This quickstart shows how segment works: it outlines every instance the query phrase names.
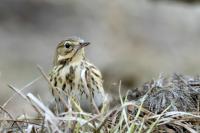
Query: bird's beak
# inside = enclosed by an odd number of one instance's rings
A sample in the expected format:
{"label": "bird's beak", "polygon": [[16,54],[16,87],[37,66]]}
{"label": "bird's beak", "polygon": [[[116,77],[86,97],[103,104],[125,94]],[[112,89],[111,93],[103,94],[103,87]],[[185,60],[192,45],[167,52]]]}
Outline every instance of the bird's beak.
{"label": "bird's beak", "polygon": [[83,42],[81,43],[80,44],[81,49],[82,48],[87,46],[91,43],[89,42]]}

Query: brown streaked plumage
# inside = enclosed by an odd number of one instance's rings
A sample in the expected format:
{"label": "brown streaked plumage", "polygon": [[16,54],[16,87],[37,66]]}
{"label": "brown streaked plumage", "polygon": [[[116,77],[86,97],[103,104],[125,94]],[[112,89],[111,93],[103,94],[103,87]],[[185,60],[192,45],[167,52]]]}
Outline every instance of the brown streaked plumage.
{"label": "brown streaked plumage", "polygon": [[67,95],[64,96],[65,99],[68,99],[68,96],[72,97],[79,103],[82,108],[86,111],[92,112],[92,105],[91,100],[92,98],[97,107],[101,107],[105,100],[105,96],[103,86],[103,82],[102,78],[101,73],[96,67],[87,60],[85,56],[84,47],[85,47],[91,43],[87,42],[84,42],[82,39],[74,37],[75,38],[69,38],[59,43],[56,49],[56,53],[54,59],[54,63],[53,61],[54,66],[49,76],[49,79],[53,87],[51,91],[56,100],[56,102],[60,104],[60,96],[55,93],[55,89],[58,88],[64,91]]}

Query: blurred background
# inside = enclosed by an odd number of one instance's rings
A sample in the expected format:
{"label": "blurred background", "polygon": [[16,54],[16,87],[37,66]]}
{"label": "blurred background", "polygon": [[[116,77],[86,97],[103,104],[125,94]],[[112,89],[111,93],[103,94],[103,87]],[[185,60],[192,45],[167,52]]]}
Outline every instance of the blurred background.
{"label": "blurred background", "polygon": [[[92,43],[86,50],[87,56],[102,72],[104,77],[105,89],[115,95],[118,95],[118,84],[121,79],[124,90],[133,89],[141,85],[145,82],[157,77],[162,72],[170,74],[176,72],[191,75],[197,75],[200,71],[200,63],[199,59],[200,55],[200,5],[199,0],[117,0],[113,1],[105,0],[46,0],[0,0],[0,94],[0,104],[2,105],[8,98],[12,96],[13,91],[7,87],[7,84],[11,84],[20,89],[30,82],[40,76],[40,74],[36,66],[41,65],[47,74],[52,67],[52,62],[56,45],[68,36],[78,36]],[[51,99],[48,90],[48,85],[44,80],[40,80],[29,87],[23,93],[32,92],[46,102]],[[12,113],[17,114],[17,112],[26,112],[27,107],[26,102],[17,96],[5,107]]]}

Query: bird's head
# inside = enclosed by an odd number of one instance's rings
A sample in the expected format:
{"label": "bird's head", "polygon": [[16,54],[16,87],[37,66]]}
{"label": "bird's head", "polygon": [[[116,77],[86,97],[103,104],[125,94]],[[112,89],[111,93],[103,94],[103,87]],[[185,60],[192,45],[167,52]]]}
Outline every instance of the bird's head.
{"label": "bird's head", "polygon": [[76,60],[78,61],[84,58],[85,55],[84,51],[84,47],[89,45],[90,44],[89,42],[85,42],[85,41],[79,38],[75,37],[71,38],[69,38],[60,42],[57,47],[56,50],[56,52],[54,60],[54,65],[61,64],[67,62]]}

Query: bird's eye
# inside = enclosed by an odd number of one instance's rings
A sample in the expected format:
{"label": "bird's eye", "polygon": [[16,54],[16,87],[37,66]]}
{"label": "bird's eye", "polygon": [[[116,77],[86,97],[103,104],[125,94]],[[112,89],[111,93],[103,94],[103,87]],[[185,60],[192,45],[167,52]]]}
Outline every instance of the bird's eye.
{"label": "bird's eye", "polygon": [[72,46],[68,44],[67,45],[66,43],[65,48],[70,48]]}

